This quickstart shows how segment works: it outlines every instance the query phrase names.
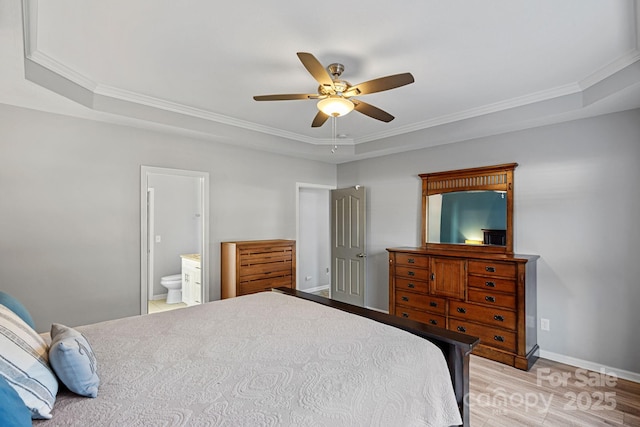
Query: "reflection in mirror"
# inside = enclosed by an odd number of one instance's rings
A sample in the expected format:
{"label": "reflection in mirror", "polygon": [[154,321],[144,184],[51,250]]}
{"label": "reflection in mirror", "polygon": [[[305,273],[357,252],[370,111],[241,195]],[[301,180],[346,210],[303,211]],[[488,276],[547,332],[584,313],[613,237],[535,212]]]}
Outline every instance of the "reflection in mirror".
{"label": "reflection in mirror", "polygon": [[428,243],[469,244],[483,244],[505,246],[505,235],[507,227],[507,199],[505,191],[464,191],[435,194],[428,196]]}

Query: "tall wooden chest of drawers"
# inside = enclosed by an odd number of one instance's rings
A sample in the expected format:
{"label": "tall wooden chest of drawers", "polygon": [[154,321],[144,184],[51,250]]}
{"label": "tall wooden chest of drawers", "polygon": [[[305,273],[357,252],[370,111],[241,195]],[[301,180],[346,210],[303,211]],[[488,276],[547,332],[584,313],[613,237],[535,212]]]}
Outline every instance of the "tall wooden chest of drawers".
{"label": "tall wooden chest of drawers", "polygon": [[296,277],[296,244],[294,240],[257,240],[251,241],[221,242],[221,295],[223,299],[269,290],[274,287],[279,287],[283,286],[295,289]]}
{"label": "tall wooden chest of drawers", "polygon": [[474,253],[470,251],[459,251],[431,250],[419,248],[390,248],[389,253],[389,310],[392,314],[479,337],[481,341],[473,353],[528,371],[539,355],[536,334],[537,319],[536,308],[536,261],[539,256]]}

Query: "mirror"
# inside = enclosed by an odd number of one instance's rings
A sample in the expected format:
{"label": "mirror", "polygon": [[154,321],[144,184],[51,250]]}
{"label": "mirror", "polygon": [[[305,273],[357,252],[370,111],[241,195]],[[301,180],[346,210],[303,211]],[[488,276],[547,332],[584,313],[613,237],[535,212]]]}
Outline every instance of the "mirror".
{"label": "mirror", "polygon": [[483,252],[513,253],[512,225],[513,219],[513,171],[518,164],[511,164],[424,174],[420,175],[423,182],[423,224],[422,247],[434,249],[473,250]]}
{"label": "mirror", "polygon": [[482,191],[465,191],[436,194],[428,196],[429,215],[428,222],[429,226],[427,241],[431,243],[470,244],[486,244],[502,246],[506,246],[506,213],[507,209],[506,192],[481,190]]}

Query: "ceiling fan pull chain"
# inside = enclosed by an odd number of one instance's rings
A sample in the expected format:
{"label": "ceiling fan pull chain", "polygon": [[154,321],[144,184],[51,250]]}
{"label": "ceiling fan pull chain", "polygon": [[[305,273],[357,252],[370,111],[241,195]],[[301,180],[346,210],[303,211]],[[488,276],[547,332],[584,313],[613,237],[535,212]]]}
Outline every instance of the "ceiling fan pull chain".
{"label": "ceiling fan pull chain", "polygon": [[338,147],[336,142],[337,134],[337,116],[332,116],[332,131],[333,147],[330,152],[334,154],[337,151]]}

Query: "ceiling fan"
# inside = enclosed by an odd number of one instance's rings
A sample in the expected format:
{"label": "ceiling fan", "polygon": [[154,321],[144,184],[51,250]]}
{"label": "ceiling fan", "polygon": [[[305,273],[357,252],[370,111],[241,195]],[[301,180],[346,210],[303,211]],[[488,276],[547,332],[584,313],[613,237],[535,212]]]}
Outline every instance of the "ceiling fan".
{"label": "ceiling fan", "polygon": [[349,82],[339,79],[345,67],[338,63],[333,63],[325,68],[312,53],[298,52],[297,55],[304,66],[319,84],[316,94],[282,94],[253,96],[255,101],[272,101],[318,99],[319,101],[317,105],[319,110],[312,123],[311,127],[321,127],[330,116],[338,117],[346,114],[353,110],[357,111],[372,118],[385,122],[393,121],[394,116],[372,105],[354,98],[354,96],[364,95],[389,90],[415,82],[413,76],[409,73],[396,74],[367,81],[353,86]]}

